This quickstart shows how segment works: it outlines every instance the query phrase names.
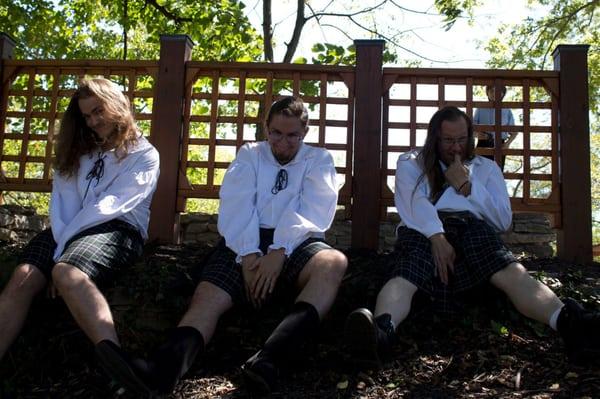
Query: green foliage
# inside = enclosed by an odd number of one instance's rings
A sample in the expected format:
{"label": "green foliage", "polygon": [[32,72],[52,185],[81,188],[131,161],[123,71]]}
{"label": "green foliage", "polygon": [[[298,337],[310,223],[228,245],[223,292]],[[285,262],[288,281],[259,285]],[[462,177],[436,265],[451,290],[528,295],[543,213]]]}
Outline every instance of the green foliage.
{"label": "green foliage", "polygon": [[192,55],[195,59],[227,61],[248,61],[261,59],[261,38],[251,25],[244,14],[244,4],[236,0],[205,1],[185,0],[130,0],[124,1],[99,0],[0,0],[0,30],[10,34],[17,41],[16,58],[89,58],[124,59],[124,30],[127,34],[127,59],[154,59],[158,57],[160,34],[187,34],[195,44]]}
{"label": "green foliage", "polygon": [[490,40],[485,47],[491,57],[488,66],[496,68],[552,69],[553,61],[551,55],[558,44],[577,43],[585,43],[590,45],[589,58],[590,108],[595,115],[600,115],[600,18],[597,12],[600,7],[600,2],[596,1],[572,0],[531,0],[530,5],[547,8],[548,12],[538,19],[528,17],[522,23],[515,25],[502,25],[497,36]]}
{"label": "green foliage", "polygon": [[[335,44],[327,43],[315,43],[311,49],[313,53],[312,62],[314,64],[339,65],[356,65],[356,50],[354,45],[351,45],[346,48]],[[391,52],[386,48],[383,54],[383,63],[393,63],[397,62],[397,55]]]}
{"label": "green foliage", "polygon": [[444,27],[446,31],[452,28],[457,19],[461,18],[466,11],[469,18],[472,18],[472,11],[477,4],[480,2],[476,0],[434,0],[434,4],[440,13],[445,14]]}
{"label": "green foliage", "polygon": [[488,65],[493,68],[553,69],[552,53],[559,44],[584,43],[590,46],[588,54],[590,110],[591,114],[590,158],[591,164],[591,173],[593,229],[593,240],[595,244],[600,243],[600,18],[599,14],[600,2],[584,0],[529,0],[531,8],[541,8],[545,11],[540,18],[528,17],[518,25],[502,25],[497,35],[486,44],[485,48],[491,56]]}

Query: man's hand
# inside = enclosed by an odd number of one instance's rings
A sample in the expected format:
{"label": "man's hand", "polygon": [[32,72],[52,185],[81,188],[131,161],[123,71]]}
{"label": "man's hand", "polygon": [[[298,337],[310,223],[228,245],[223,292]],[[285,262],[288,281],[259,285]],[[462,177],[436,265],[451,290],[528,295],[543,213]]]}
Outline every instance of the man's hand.
{"label": "man's hand", "polygon": [[464,183],[469,181],[469,172],[468,168],[463,165],[460,154],[456,153],[454,157],[454,161],[449,165],[445,173],[445,179],[454,189],[458,191]]}
{"label": "man's hand", "polygon": [[251,291],[253,297],[261,303],[272,293],[283,267],[285,260],[285,253],[283,247],[272,251],[256,260],[257,270],[252,282]]}
{"label": "man's hand", "polygon": [[451,244],[446,239],[444,233],[439,233],[430,237],[432,255],[441,281],[446,285],[449,283],[449,272],[454,272],[455,251]]}
{"label": "man's hand", "polygon": [[257,272],[258,265],[257,261],[259,257],[257,253],[252,253],[242,257],[242,263],[241,261],[242,270],[245,286],[245,292],[247,300],[251,303],[254,308],[258,308],[260,304],[256,302],[252,294],[251,288]]}

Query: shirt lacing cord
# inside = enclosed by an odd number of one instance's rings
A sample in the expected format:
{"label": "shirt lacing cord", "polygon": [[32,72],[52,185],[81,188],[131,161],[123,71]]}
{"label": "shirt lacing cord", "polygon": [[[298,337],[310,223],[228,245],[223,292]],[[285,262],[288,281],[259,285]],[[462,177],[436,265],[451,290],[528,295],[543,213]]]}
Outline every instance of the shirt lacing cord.
{"label": "shirt lacing cord", "polygon": [[277,174],[275,183],[271,190],[272,194],[276,194],[280,191],[286,188],[288,183],[288,175],[286,170],[281,168]]}
{"label": "shirt lacing cord", "polygon": [[83,199],[85,199],[89,190],[92,180],[96,178],[96,182],[95,186],[98,186],[99,180],[103,177],[104,173],[104,159],[106,156],[102,152],[98,152],[98,159],[95,161],[93,166],[86,176],[86,180],[89,180]]}

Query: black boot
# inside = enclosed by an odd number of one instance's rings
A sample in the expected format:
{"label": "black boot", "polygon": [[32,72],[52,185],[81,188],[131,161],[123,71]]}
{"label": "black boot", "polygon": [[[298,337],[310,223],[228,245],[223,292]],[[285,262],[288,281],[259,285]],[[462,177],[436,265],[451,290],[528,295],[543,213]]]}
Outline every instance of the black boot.
{"label": "black boot", "polygon": [[153,385],[160,394],[168,394],[172,392],[181,377],[186,373],[193,363],[196,356],[202,352],[204,348],[204,339],[201,333],[197,329],[187,326],[174,328],[169,334],[167,341],[158,348],[151,357],[151,365],[153,372]]}
{"label": "black boot", "polygon": [[591,361],[598,361],[600,354],[600,313],[586,310],[574,299],[568,298],[564,300],[565,304],[558,317],[557,324],[557,329],[564,341],[566,352],[570,360],[575,363],[582,364]]}
{"label": "black boot", "polygon": [[276,328],[267,340],[261,350],[248,359],[242,367],[244,377],[250,391],[255,394],[266,395],[273,391],[276,386],[279,375],[279,369],[284,361],[293,355],[295,351],[299,351],[302,344],[314,337],[318,329],[320,321],[318,313],[314,306],[306,302],[296,302],[292,310]]}
{"label": "black boot", "polygon": [[395,340],[395,333],[394,328],[391,322],[391,315],[386,313],[374,318],[371,312],[365,308],[359,308],[349,314],[346,320],[344,335],[344,344],[354,363],[361,368],[380,368],[389,355]]}
{"label": "black boot", "polygon": [[153,390],[150,385],[151,378],[147,362],[140,359],[132,359],[117,345],[113,342],[109,340],[104,340],[95,345],[95,351],[101,366],[107,375],[124,387],[127,391],[138,397],[152,398],[154,394]]}

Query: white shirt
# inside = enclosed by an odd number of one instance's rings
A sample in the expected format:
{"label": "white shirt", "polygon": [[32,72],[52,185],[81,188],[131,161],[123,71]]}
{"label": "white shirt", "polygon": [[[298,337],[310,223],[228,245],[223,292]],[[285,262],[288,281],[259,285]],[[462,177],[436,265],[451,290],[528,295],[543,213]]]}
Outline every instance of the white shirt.
{"label": "white shirt", "polygon": [[[150,205],[159,174],[159,155],[157,150],[141,135],[136,145],[128,151],[127,156],[119,161],[115,154],[115,150],[107,151],[103,153],[97,151],[81,156],[79,169],[76,176],[65,178],[58,173],[54,173],[50,207],[50,217],[52,233],[57,245],[54,255],[55,261],[60,257],[68,240],[81,231],[114,219],[120,219],[136,227],[144,239],[148,238],[147,231],[150,213]],[[93,167],[99,156],[104,157],[104,175],[99,179],[85,179]]]}
{"label": "white shirt", "polygon": [[[274,157],[267,141],[255,143],[248,143],[241,147],[236,157],[227,170],[220,191],[220,200],[218,224],[219,233],[224,237],[228,247],[237,254],[236,261],[241,263],[241,257],[253,253],[262,253],[259,248],[259,228],[270,228],[275,230],[272,244],[268,250],[284,248],[286,257],[290,255],[299,244],[311,237],[324,237],[324,233],[330,226],[334,218],[338,196],[334,163],[328,151],[301,143],[298,152],[292,161],[282,166]],[[273,195],[272,191],[278,172],[284,168],[288,175],[287,187]]]}
{"label": "white shirt", "polygon": [[[422,172],[422,168],[418,163],[416,150],[402,155],[398,158],[395,179],[395,205],[402,220],[401,224],[418,231],[428,238],[435,234],[444,232],[442,223],[438,216],[437,211],[469,211],[479,218],[485,221],[499,232],[504,232],[510,227],[512,220],[512,213],[507,188],[501,170],[495,162],[480,156],[475,156],[466,166],[469,170],[469,179],[471,183],[471,193],[466,197],[457,192],[451,187],[446,189],[435,205],[429,199],[430,189],[427,177],[423,178],[415,191],[414,189],[418,179]],[[444,171],[446,166],[442,165]]]}

